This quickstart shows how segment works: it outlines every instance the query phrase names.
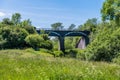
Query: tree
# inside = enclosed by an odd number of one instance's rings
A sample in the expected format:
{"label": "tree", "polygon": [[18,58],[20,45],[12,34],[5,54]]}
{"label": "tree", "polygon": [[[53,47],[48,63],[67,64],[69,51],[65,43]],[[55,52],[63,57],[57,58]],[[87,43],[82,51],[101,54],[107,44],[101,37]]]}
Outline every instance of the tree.
{"label": "tree", "polygon": [[11,25],[13,24],[11,20],[9,18],[5,18],[2,20],[2,24]]}
{"label": "tree", "polygon": [[75,24],[71,24],[68,29],[69,30],[75,30],[73,29],[77,26]]}
{"label": "tree", "polygon": [[16,13],[12,15],[12,21],[14,25],[20,24],[21,16],[21,14],[17,13]]}
{"label": "tree", "polygon": [[48,34],[41,34],[41,36],[45,41],[50,40],[50,37],[49,39]]}
{"label": "tree", "polygon": [[61,24],[63,23],[58,22],[51,25],[51,26],[53,30],[61,30],[65,27]]}
{"label": "tree", "polygon": [[23,21],[22,20],[21,25],[22,27],[27,26],[32,26],[31,22],[32,23],[30,20],[31,19],[28,19]]}
{"label": "tree", "polygon": [[45,41],[45,39],[41,44],[40,48],[48,49],[49,50],[53,49],[53,46],[52,41],[48,40]]}
{"label": "tree", "polygon": [[25,40],[27,43],[28,44],[36,50],[39,48],[44,48],[49,50],[53,48],[52,42],[49,40],[44,39],[46,40],[44,40],[43,36],[37,34],[33,34],[28,36],[27,36]]}
{"label": "tree", "polygon": [[28,44],[36,50],[36,49],[40,48],[40,47],[44,40],[40,35],[36,34],[34,34],[27,36],[25,39],[26,43]]}
{"label": "tree", "polygon": [[88,30],[92,32],[94,32],[95,29],[98,23],[97,19],[95,18],[91,18],[93,19],[88,19],[84,24],[79,26],[78,28],[81,30]]}
{"label": "tree", "polygon": [[23,28],[27,31],[28,31],[29,34],[32,34],[37,33],[34,27],[32,26],[23,26],[25,27],[21,27]]}
{"label": "tree", "polygon": [[95,39],[90,43],[83,53],[85,54],[87,59],[99,61],[112,61],[113,58],[119,55],[120,51],[120,28],[117,27],[117,29],[110,27],[111,26],[115,27],[115,24],[114,26],[112,25],[108,25],[105,27],[99,26],[103,28],[99,28],[98,32]]}
{"label": "tree", "polygon": [[103,4],[101,11],[102,16],[102,20],[104,21],[108,20],[110,21],[114,20],[119,26],[120,20],[120,0],[106,0]]}
{"label": "tree", "polygon": [[1,34],[3,38],[4,41],[5,39],[6,43],[5,45],[3,44],[5,47],[3,48],[17,48],[24,47],[25,42],[24,38],[25,39],[27,35],[28,37],[28,32],[26,30],[19,27],[4,27],[3,29],[2,27],[1,33],[3,34]]}

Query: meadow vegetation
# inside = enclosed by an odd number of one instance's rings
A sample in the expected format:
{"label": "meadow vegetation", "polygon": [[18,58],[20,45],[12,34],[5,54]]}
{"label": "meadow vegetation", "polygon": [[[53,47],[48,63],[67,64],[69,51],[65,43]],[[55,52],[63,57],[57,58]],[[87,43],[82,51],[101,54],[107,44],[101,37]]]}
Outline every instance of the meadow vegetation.
{"label": "meadow vegetation", "polygon": [[68,58],[58,58],[60,57],[55,58],[51,55],[47,53],[44,53],[40,51],[35,51],[32,49],[21,50],[13,49],[15,50],[11,49],[13,50],[1,50],[0,53],[0,79],[3,80],[119,80],[120,78],[120,65],[112,63],[102,62],[96,62],[82,61],[78,59]]}

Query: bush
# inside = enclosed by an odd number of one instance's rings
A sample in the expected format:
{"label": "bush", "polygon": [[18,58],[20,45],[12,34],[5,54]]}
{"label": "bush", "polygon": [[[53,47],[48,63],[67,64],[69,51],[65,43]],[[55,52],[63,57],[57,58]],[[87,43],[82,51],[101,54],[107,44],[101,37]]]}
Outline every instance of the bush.
{"label": "bush", "polygon": [[54,51],[53,55],[56,57],[64,56],[62,55],[65,54],[61,51]]}
{"label": "bush", "polygon": [[48,34],[41,34],[41,36],[45,41],[49,40]]}
{"label": "bush", "polygon": [[119,52],[113,60],[111,61],[120,65],[120,53]]}
{"label": "bush", "polygon": [[35,34],[27,36],[25,40],[27,44],[28,44],[33,48],[36,50],[38,50],[40,48],[44,48],[50,50],[53,48],[52,42],[49,40],[44,40],[42,36],[37,34]]}
{"label": "bush", "polygon": [[48,41],[44,41],[43,44],[42,42],[40,47],[43,48],[50,50],[54,49],[53,48],[53,45],[51,41],[50,40],[46,40]]}
{"label": "bush", "polygon": [[65,52],[67,57],[72,57],[76,58],[78,53],[78,49],[69,49],[71,50],[66,50]]}
{"label": "bush", "polygon": [[25,40],[24,40],[28,34],[28,32],[24,29],[17,27],[4,27],[3,29],[2,27],[1,34],[4,41],[5,39],[4,43],[5,41],[7,42],[3,44],[3,48],[20,48],[25,46]]}
{"label": "bush", "polygon": [[48,50],[48,49],[41,48],[40,50],[41,52],[53,54],[52,50]]}
{"label": "bush", "polygon": [[37,33],[34,27],[32,26],[25,26],[23,27],[29,34],[33,34]]}
{"label": "bush", "polygon": [[116,26],[115,25],[113,29],[113,24],[112,27],[105,27],[99,31],[99,33],[95,36],[97,37],[93,40],[94,41],[90,43],[92,44],[88,44],[90,45],[86,48],[85,53],[86,55],[87,53],[87,56],[88,60],[103,61],[112,61],[112,59],[114,59],[116,55],[120,52],[120,28]]}
{"label": "bush", "polygon": [[86,53],[85,55],[85,50],[78,50],[78,52],[76,56],[78,59],[83,60],[87,60]]}
{"label": "bush", "polygon": [[37,34],[32,34],[34,35],[30,35],[25,38],[26,43],[28,44],[36,50],[40,47],[41,47],[41,43],[42,44],[44,40],[41,36]]}
{"label": "bush", "polygon": [[120,66],[120,56],[118,57],[113,59],[112,61],[115,63],[119,64]]}

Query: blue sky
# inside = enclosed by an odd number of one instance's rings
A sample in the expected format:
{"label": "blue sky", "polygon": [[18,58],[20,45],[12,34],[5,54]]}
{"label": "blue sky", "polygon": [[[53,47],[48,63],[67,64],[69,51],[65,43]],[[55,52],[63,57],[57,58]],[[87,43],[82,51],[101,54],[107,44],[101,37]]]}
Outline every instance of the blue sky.
{"label": "blue sky", "polygon": [[9,17],[14,13],[20,13],[22,16],[22,20],[26,19],[30,19],[31,20],[33,25],[40,28],[50,28],[50,25],[56,22],[62,22],[65,27],[67,27],[71,24],[73,23],[78,26],[79,25],[83,24],[87,19],[94,18],[98,18],[100,21],[101,16],[100,14],[100,10],[102,7],[102,2],[103,4],[104,0],[0,0],[0,22],[3,18],[7,17],[11,18]]}

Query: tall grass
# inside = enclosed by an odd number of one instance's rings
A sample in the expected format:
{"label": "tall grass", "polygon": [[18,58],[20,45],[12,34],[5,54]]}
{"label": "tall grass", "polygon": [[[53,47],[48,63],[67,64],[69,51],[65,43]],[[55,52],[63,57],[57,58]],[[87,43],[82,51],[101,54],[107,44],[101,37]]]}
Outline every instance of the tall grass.
{"label": "tall grass", "polygon": [[33,51],[33,52],[29,50],[1,50],[0,53],[0,80],[120,80],[120,65],[110,63],[100,62],[92,62],[82,61],[74,59],[62,58],[55,58],[50,55],[42,55],[42,53]]}

